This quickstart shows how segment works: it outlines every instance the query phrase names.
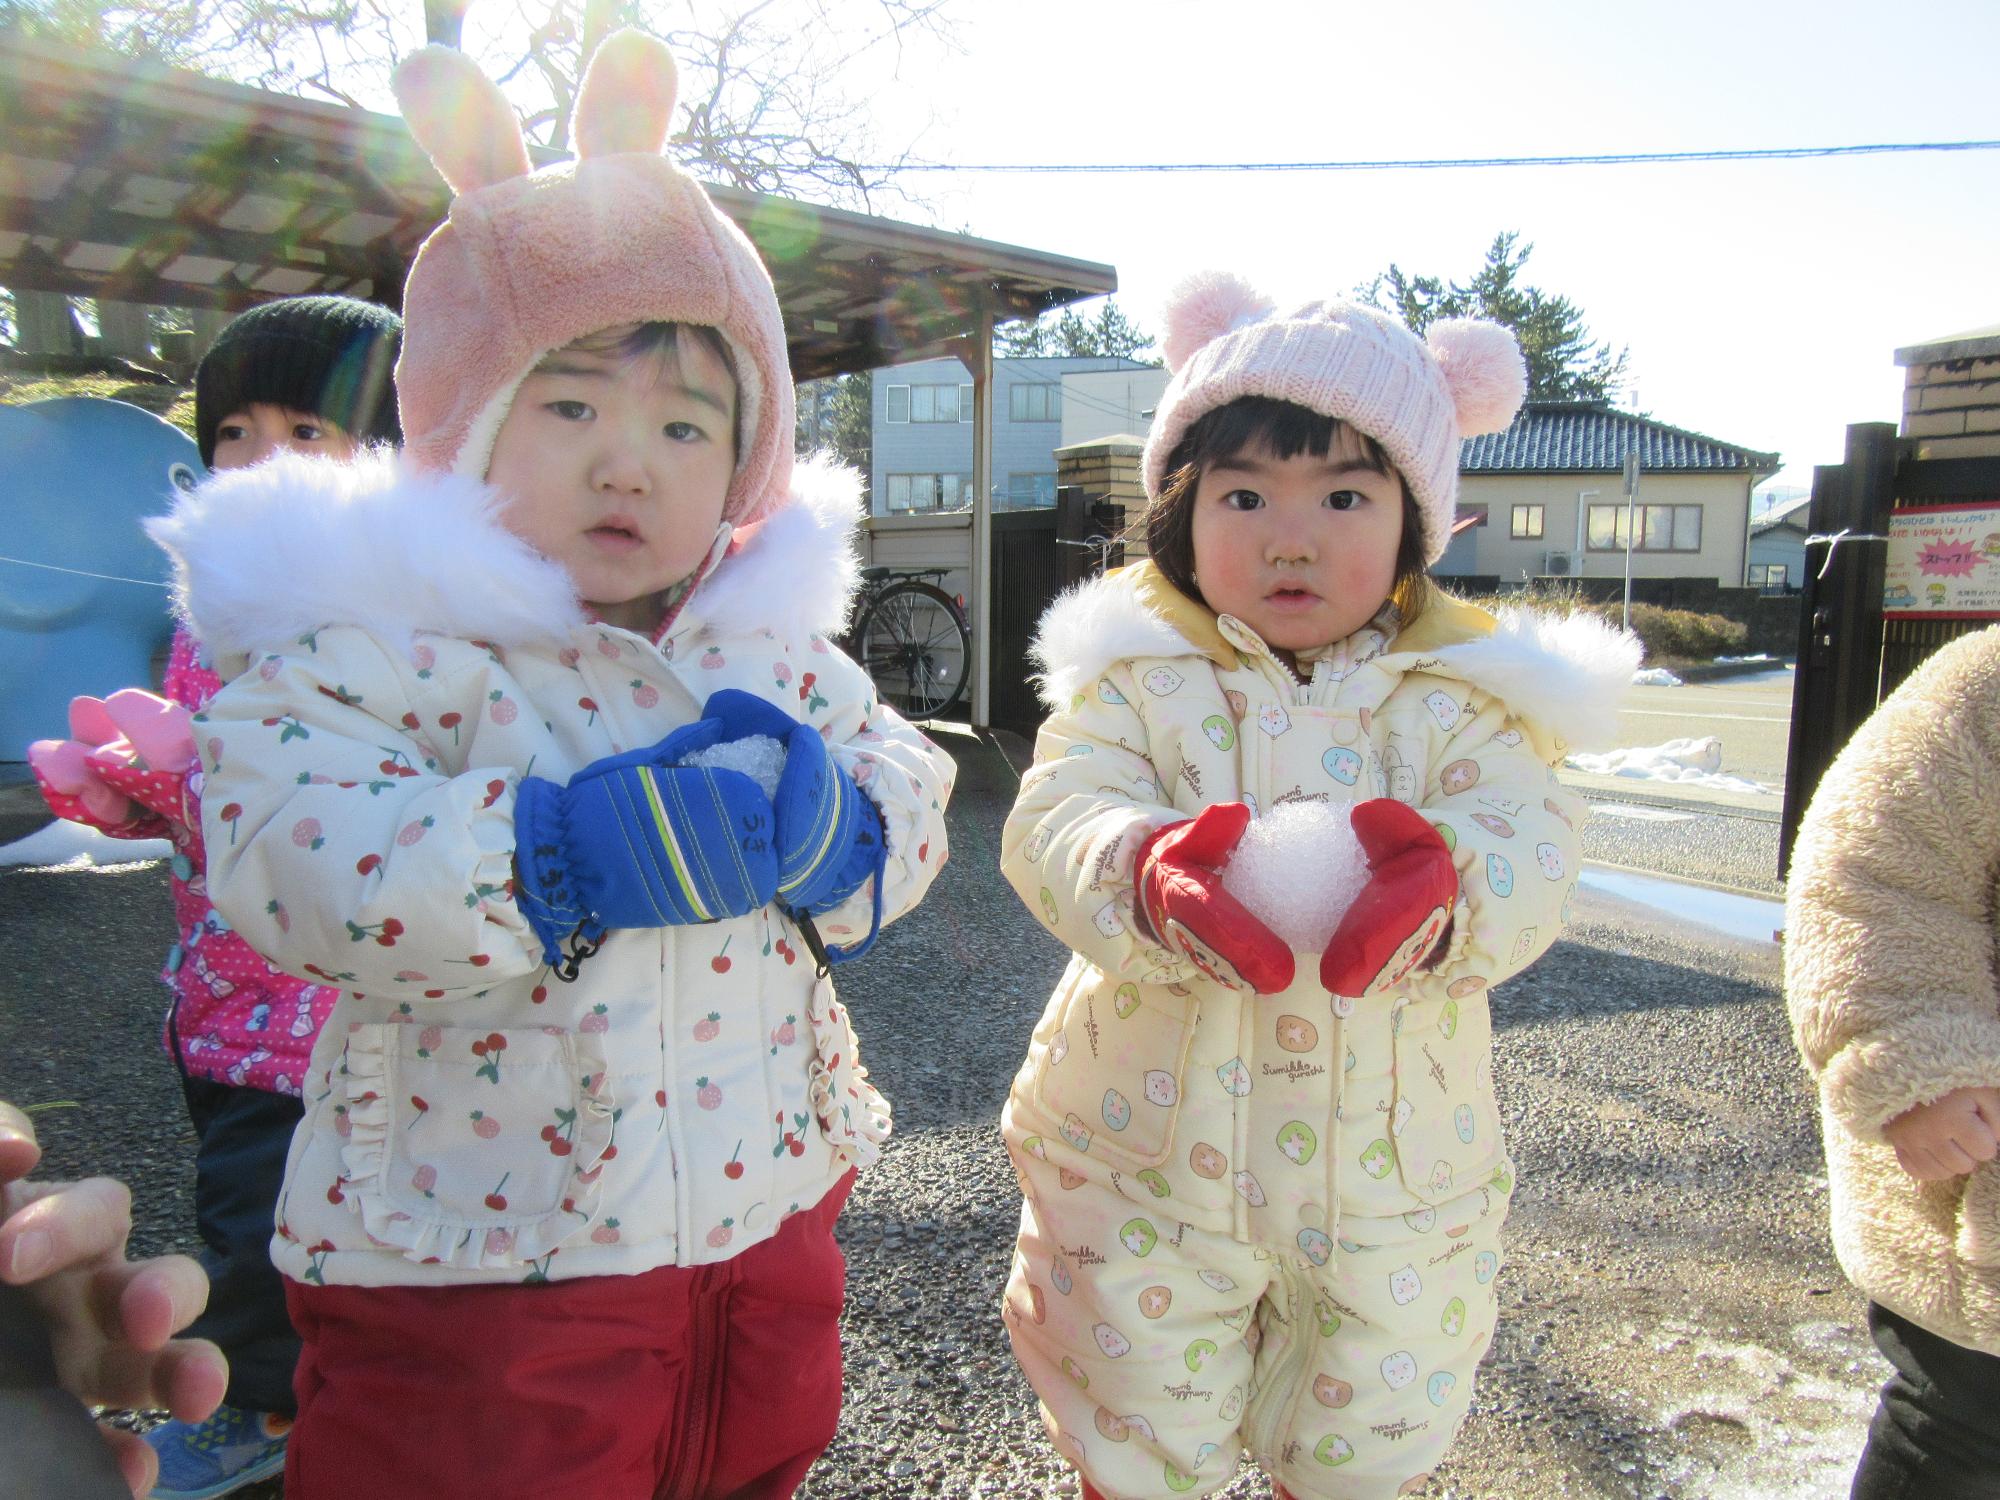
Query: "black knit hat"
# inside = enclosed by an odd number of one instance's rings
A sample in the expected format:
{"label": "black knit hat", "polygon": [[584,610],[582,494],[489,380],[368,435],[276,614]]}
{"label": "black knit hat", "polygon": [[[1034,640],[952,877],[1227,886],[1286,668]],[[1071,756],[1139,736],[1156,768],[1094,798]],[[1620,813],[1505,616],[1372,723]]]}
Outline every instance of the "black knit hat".
{"label": "black knit hat", "polygon": [[204,464],[212,464],[218,426],[225,417],[260,402],[319,416],[360,443],[401,443],[393,378],[403,323],[391,310],[362,300],[337,296],[307,296],[272,301],[247,310],[228,323],[201,361],[196,374],[196,425],[198,445]]}

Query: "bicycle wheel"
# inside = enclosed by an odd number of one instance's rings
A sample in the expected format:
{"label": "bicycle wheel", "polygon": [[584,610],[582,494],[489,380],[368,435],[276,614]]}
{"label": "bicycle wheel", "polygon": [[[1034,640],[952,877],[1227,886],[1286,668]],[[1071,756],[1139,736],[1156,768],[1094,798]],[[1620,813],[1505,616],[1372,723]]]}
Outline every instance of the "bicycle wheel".
{"label": "bicycle wheel", "polygon": [[971,653],[970,629],[955,601],[940,589],[922,581],[902,580],[874,595],[855,633],[859,657],[883,699],[911,719],[938,718],[958,704],[964,694]]}

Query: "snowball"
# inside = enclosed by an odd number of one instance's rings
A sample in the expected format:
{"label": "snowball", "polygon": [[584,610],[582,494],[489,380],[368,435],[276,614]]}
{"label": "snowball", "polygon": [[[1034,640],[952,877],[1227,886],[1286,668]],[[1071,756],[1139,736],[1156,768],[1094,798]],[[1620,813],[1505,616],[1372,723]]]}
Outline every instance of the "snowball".
{"label": "snowball", "polygon": [[1311,802],[1283,803],[1251,822],[1223,872],[1223,886],[1299,953],[1323,952],[1339,922],[1367,880],[1366,857],[1352,829],[1349,806]]}
{"label": "snowball", "polygon": [[736,740],[721,742],[707,749],[684,756],[680,764],[732,770],[748,776],[760,786],[767,798],[775,796],[786,759],[786,750],[779,741],[768,736],[747,736]]}

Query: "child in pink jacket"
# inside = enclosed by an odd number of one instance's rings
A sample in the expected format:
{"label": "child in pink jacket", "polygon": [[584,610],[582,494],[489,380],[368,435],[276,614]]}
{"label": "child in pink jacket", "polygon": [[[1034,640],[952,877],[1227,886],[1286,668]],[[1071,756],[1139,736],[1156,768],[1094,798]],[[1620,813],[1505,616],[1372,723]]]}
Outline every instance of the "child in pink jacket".
{"label": "child in pink jacket", "polygon": [[[205,1423],[167,1422],[146,1434],[162,1463],[154,1500],[221,1496],[279,1471],[294,1406],[291,1382],[299,1348],[268,1246],[287,1147],[301,1114],[300,1089],[310,1051],[338,991],[278,972],[230,927],[209,902],[190,715],[203,711],[223,685],[200,643],[185,628],[176,631],[163,685],[168,702],[138,690],[76,700],[71,712],[73,741],[43,741],[30,756],[51,810],[119,838],[172,838],[171,884],[177,934],[162,975],[172,995],[162,1041],[179,1069],[197,1146],[195,1206],[210,1286],[207,1308],[189,1333],[218,1343],[228,1358],[231,1378],[225,1402]],[[400,442],[391,377],[402,321],[386,308],[343,297],[301,297],[262,304],[231,321],[203,359],[196,375],[196,436],[204,462],[215,472],[248,468],[281,451],[349,461],[367,444]]]}

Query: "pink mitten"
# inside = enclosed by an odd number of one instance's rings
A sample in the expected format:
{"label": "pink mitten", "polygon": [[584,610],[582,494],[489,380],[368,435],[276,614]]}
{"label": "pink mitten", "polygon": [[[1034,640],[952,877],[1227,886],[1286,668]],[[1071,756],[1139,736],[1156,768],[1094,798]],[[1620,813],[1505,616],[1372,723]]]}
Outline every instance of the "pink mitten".
{"label": "pink mitten", "polygon": [[1433,825],[1419,813],[1391,798],[1359,802],[1352,811],[1352,827],[1368,858],[1370,879],[1342,919],[1321,958],[1321,984],[1334,995],[1358,997],[1382,993],[1400,982],[1432,955],[1448,930],[1458,891],[1456,870],[1449,850]]}
{"label": "pink mitten", "polygon": [[113,694],[102,707],[121,735],[86,755],[88,767],[101,781],[144,808],[188,829],[198,828],[198,803],[192,799],[187,781],[198,765],[189,710],[141,689],[126,689]]}
{"label": "pink mitten", "polygon": [[126,830],[153,821],[122,793],[102,781],[86,761],[90,752],[122,733],[99,698],[82,694],[72,700],[69,711],[70,739],[38,740],[28,747],[28,761],[45,801],[57,817],[82,823],[119,836],[154,837],[157,830],[135,833]]}

